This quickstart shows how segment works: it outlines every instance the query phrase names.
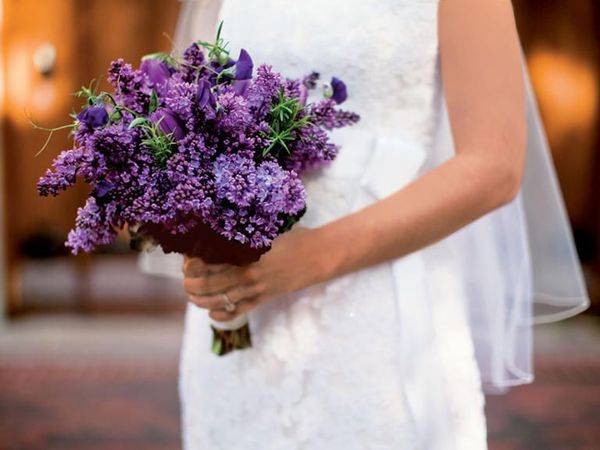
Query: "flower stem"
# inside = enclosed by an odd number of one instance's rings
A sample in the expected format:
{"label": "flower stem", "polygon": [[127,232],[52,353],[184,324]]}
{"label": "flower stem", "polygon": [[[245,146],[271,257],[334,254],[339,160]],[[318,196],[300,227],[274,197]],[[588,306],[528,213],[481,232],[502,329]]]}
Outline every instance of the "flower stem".
{"label": "flower stem", "polygon": [[241,327],[233,330],[217,329],[212,324],[210,325],[213,331],[212,352],[218,356],[222,356],[231,352],[237,349],[241,349],[248,348],[252,346],[249,324],[247,323]]}

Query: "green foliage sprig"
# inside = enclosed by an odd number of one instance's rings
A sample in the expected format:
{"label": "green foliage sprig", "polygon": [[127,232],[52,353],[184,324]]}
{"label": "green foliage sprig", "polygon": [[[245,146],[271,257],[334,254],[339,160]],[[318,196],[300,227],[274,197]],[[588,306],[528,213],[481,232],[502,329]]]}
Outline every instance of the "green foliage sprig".
{"label": "green foliage sprig", "polygon": [[200,46],[208,50],[208,59],[216,59],[220,65],[226,64],[229,58],[230,51],[226,49],[228,42],[225,42],[221,35],[223,25],[223,21],[221,21],[218,27],[216,37],[214,42],[212,43],[205,41],[200,40],[195,42]]}
{"label": "green foliage sprig", "polygon": [[160,130],[160,124],[164,118],[163,116],[155,123],[150,122],[146,117],[137,117],[130,123],[129,128],[138,128],[142,129],[146,137],[140,142],[152,151],[154,159],[162,167],[166,166],[166,161],[173,155],[177,144],[173,138],[173,133],[166,134]]}
{"label": "green foliage sprig", "polygon": [[299,129],[310,124],[310,114],[300,115],[305,109],[296,98],[286,98],[283,89],[281,89],[278,98],[273,104],[267,116],[267,120],[270,132],[266,135],[271,142],[271,144],[263,150],[262,155],[264,158],[267,154],[272,153],[279,157],[283,149],[288,155],[292,154],[286,142],[294,140],[294,132]]}

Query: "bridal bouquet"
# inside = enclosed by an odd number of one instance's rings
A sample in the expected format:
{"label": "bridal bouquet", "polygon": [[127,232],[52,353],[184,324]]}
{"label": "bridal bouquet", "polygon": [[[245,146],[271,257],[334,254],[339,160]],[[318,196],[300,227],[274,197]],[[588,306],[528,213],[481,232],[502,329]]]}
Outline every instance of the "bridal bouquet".
{"label": "bridal bouquet", "polygon": [[[60,153],[37,185],[40,196],[57,195],[81,178],[91,187],[84,206],[78,209],[75,226],[69,233],[66,242],[73,254],[93,251],[97,246],[110,243],[117,237],[117,230],[127,228],[133,249],[146,250],[160,245],[165,253],[176,252],[201,258],[208,263],[243,265],[256,261],[270,249],[273,239],[290,229],[306,212],[306,195],[300,175],[334,159],[339,149],[329,138],[328,131],[353,124],[359,120],[358,114],[337,108],[347,97],[345,84],[335,77],[325,85],[323,98],[307,104],[308,91],[316,87],[319,76],[315,71],[300,79],[287,79],[266,63],[255,68],[250,55],[242,48],[237,59],[232,59],[221,36],[221,23],[214,43],[200,41],[190,44],[181,57],[168,52],[146,55],[137,69],[119,59],[111,63],[107,77],[115,92],[98,91],[97,83],[83,88],[77,93],[86,103],[70,124],[47,131],[71,127],[74,145]],[[212,321],[214,354],[222,355],[234,349],[252,346],[246,315],[229,322]]]}

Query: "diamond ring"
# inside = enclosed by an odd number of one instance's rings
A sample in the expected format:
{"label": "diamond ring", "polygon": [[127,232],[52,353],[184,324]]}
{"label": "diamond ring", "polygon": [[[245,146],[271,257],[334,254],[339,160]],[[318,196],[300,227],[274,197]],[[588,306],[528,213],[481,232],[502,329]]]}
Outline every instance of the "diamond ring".
{"label": "diamond ring", "polygon": [[224,308],[226,311],[231,312],[235,311],[236,307],[236,304],[231,301],[229,297],[226,293],[222,293],[225,305]]}

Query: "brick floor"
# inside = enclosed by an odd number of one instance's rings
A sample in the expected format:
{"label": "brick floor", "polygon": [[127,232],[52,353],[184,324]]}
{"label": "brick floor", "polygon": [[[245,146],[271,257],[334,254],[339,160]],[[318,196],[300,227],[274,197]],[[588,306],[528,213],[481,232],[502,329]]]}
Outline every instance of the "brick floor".
{"label": "brick floor", "polygon": [[180,448],[177,395],[175,383],[176,373],[174,367],[157,367],[89,365],[78,367],[70,366],[46,366],[14,367],[0,371],[0,383],[2,390],[0,405],[0,441],[3,449],[60,449],[68,450],[91,449],[103,450],[138,449],[158,450]]}
{"label": "brick floor", "polygon": [[[0,449],[19,450],[56,449],[67,450],[180,449],[177,391],[177,361],[181,328],[181,316],[173,315],[165,317],[102,317],[50,316],[26,318],[0,327]],[[536,329],[536,379],[533,384],[516,388],[506,395],[486,397],[490,450],[600,450],[600,327],[596,318],[583,316]]]}

